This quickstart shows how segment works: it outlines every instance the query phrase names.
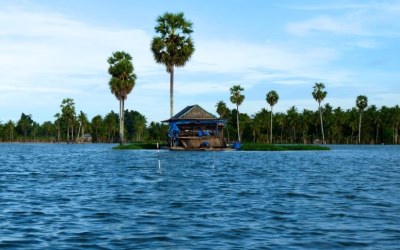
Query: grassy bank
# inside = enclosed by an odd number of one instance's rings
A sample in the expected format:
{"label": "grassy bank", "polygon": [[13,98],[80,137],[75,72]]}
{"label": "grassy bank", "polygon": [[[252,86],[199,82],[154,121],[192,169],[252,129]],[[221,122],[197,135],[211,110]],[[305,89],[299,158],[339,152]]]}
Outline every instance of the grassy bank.
{"label": "grassy bank", "polygon": [[330,148],[326,146],[315,145],[295,144],[271,144],[251,143],[243,143],[242,148],[241,146],[240,150],[247,151],[284,151],[305,150],[330,150]]}
{"label": "grassy bank", "polygon": [[[245,151],[283,151],[306,150],[330,150],[330,148],[326,146],[315,145],[293,144],[273,144],[251,143],[243,143],[240,150]],[[153,142],[137,142],[135,143],[125,144],[114,147],[114,149],[119,149],[123,150],[127,149],[134,150],[141,150],[145,149],[149,150],[153,149],[157,149],[157,143]],[[160,145],[161,147],[166,145]]]}
{"label": "grassy bank", "polygon": [[[127,149],[134,150],[153,149],[157,149],[157,143],[149,142],[136,142],[138,143],[134,143],[119,145],[112,148],[115,149],[119,149],[123,150]],[[160,146],[161,148],[161,145]]]}

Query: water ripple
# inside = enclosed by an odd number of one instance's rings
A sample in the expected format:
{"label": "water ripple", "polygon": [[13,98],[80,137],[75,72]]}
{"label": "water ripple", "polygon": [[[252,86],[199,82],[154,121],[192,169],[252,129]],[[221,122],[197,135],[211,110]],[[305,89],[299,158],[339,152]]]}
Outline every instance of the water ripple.
{"label": "water ripple", "polygon": [[333,146],[333,150],[324,152],[161,152],[162,170],[158,170],[156,151],[117,151],[111,149],[112,145],[7,144],[0,144],[0,232],[0,249],[202,249],[207,248],[220,249],[396,249],[400,244],[400,231],[398,225],[400,212],[400,146]]}

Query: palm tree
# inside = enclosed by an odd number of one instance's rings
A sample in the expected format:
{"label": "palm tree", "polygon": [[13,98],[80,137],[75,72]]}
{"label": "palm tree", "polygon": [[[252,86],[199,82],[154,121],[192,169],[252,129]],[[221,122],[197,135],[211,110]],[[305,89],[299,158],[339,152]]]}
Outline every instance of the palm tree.
{"label": "palm tree", "polygon": [[59,144],[61,135],[60,132],[60,120],[61,116],[60,113],[56,113],[54,116],[55,119],[56,117],[56,121],[55,121],[57,124],[57,141]]}
{"label": "palm tree", "polygon": [[230,111],[229,110],[225,102],[221,100],[221,101],[218,102],[215,107],[216,107],[216,112],[219,114],[220,118],[225,118],[226,114]]}
{"label": "palm tree", "polygon": [[5,123],[5,127],[8,129],[10,142],[14,141],[13,140],[14,134],[15,125],[13,121],[11,120],[10,119],[7,123],[6,125]]}
{"label": "palm tree", "polygon": [[[216,107],[216,112],[219,114],[220,118],[225,118],[230,112],[230,111],[225,102],[221,100],[221,101],[218,102],[215,107]],[[230,135],[229,130],[226,126],[226,128],[228,138],[228,142],[230,139]],[[224,137],[224,134],[223,134],[225,127],[222,130],[222,135],[220,136]]]}
{"label": "palm tree", "polygon": [[271,109],[270,129],[270,142],[272,145],[273,141],[272,129],[273,125],[273,106],[278,102],[279,98],[279,96],[276,91],[272,90],[273,91],[268,92],[266,96],[266,100],[269,105],[270,105]]}
{"label": "palm tree", "polygon": [[[77,138],[76,141],[83,140],[83,139],[85,132],[85,128],[88,124],[89,122],[86,114],[82,111],[80,111],[80,112],[77,118],[78,118],[79,126]],[[81,133],[81,137],[80,135]]]}
{"label": "palm tree", "polygon": [[240,138],[239,125],[239,107],[242,103],[244,100],[245,96],[241,94],[241,91],[245,91],[244,90],[240,85],[236,85],[230,88],[231,95],[230,100],[233,104],[236,104],[237,124],[238,141],[239,143],[241,142]]}
{"label": "palm tree", "polygon": [[318,103],[319,107],[320,120],[322,136],[322,141],[324,145],[325,143],[325,138],[324,133],[322,116],[321,103],[325,98],[327,96],[327,92],[325,90],[324,92],[325,86],[323,83],[315,83],[312,94],[314,98]]}
{"label": "palm tree", "polygon": [[109,82],[109,86],[111,91],[119,101],[120,117],[120,144],[122,145],[124,141],[124,102],[127,98],[128,94],[131,92],[135,85],[136,75],[133,73],[134,69],[132,62],[132,57],[127,53],[122,51],[114,52],[112,56],[108,58],[108,62],[110,65],[108,71],[111,76],[111,78]]}
{"label": "palm tree", "polygon": [[100,130],[103,124],[103,120],[101,116],[99,115],[96,116],[91,119],[92,129],[94,129],[96,136],[96,142],[99,142],[99,128]]}
{"label": "palm tree", "polygon": [[170,116],[173,117],[173,101],[174,67],[183,67],[195,51],[194,44],[191,38],[192,28],[192,23],[184,18],[184,13],[180,12],[175,14],[166,12],[165,14],[157,18],[157,25],[154,29],[159,36],[154,37],[152,41],[151,48],[156,62],[165,65],[168,73],[170,73]]}
{"label": "palm tree", "polygon": [[361,129],[362,113],[368,105],[368,98],[366,96],[362,95],[361,95],[357,97],[356,101],[356,105],[358,109],[359,113],[359,125],[358,142],[360,145],[361,141]]}
{"label": "palm tree", "polygon": [[69,144],[70,140],[69,133],[70,131],[70,127],[72,130],[72,134],[71,132],[72,138],[71,140],[73,141],[73,137],[74,133],[73,126],[75,119],[75,114],[76,116],[75,110],[75,106],[74,100],[70,98],[67,98],[62,100],[62,104],[60,105],[62,114],[61,113],[61,117],[67,122],[67,141]]}

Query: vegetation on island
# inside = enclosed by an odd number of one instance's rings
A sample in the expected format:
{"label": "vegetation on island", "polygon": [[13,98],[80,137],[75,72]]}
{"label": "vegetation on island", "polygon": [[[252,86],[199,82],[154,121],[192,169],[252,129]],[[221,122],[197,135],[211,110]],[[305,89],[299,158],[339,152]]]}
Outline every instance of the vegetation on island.
{"label": "vegetation on island", "polygon": [[[311,148],[310,144],[399,144],[400,116],[400,108],[398,104],[392,107],[368,105],[368,98],[362,94],[357,97],[354,107],[344,110],[340,107],[333,107],[328,103],[321,105],[327,96],[324,83],[316,83],[313,87],[312,96],[318,103],[318,111],[305,109],[299,110],[294,106],[283,112],[273,113],[273,108],[278,104],[279,96],[277,92],[273,90],[266,92],[266,101],[265,105],[269,104],[270,110],[262,107],[260,111],[254,114],[239,113],[239,107],[245,99],[244,90],[240,85],[233,86],[230,90],[230,100],[234,106],[231,110],[223,99],[216,103],[216,111],[220,117],[227,120],[227,125],[223,132],[223,136],[231,143],[235,141],[243,142],[242,150],[276,150],[284,148],[293,150]],[[109,83],[110,90],[120,102],[119,114],[112,111],[106,114],[98,114],[90,119],[83,111],[76,112],[74,99],[70,98],[63,99],[60,106],[60,111],[54,115],[54,119],[46,121],[41,124],[37,123],[30,114],[22,113],[18,121],[2,121],[0,116],[0,142],[79,142],[112,143],[135,142],[125,147],[150,148],[155,148],[156,142],[165,143],[167,139],[168,125],[157,122],[148,122],[146,116],[134,110],[125,109],[124,102],[134,87],[136,78],[131,56],[127,53],[122,51],[116,51],[108,59],[109,66],[108,71],[111,76]],[[175,67],[182,67],[188,62],[195,50],[191,35],[193,31],[191,22],[186,20],[183,13],[167,13],[158,17],[155,29],[157,35],[151,40],[151,48],[156,62],[165,65],[167,71],[170,75],[170,112],[173,117],[173,105],[174,71]]]}
{"label": "vegetation on island", "polygon": [[[96,115],[90,119],[83,110],[76,113],[74,100],[70,98],[65,98],[60,106],[60,112],[56,113],[53,120],[46,121],[41,124],[35,121],[31,115],[22,113],[18,121],[0,121],[0,141],[5,142],[65,142],[76,141],[86,134],[90,134],[92,142],[103,143],[116,143],[120,141],[119,134],[119,114],[112,111],[104,115]],[[400,116],[400,108],[398,104],[392,107],[383,106],[379,108],[375,105],[370,105],[362,110],[362,126],[360,126],[360,109],[356,105],[352,108],[345,110],[340,107],[335,108],[328,103],[321,107],[326,135],[325,140],[326,144],[399,144]],[[256,113],[251,115],[241,112],[239,116],[241,139],[243,143],[254,142],[268,144],[305,144],[322,143],[319,110],[312,110],[304,109],[300,112],[294,105],[284,112],[274,112],[273,127],[273,141],[271,141],[271,111],[266,108],[262,108]],[[152,141],[165,142],[169,125],[158,122],[148,122],[146,116],[134,110],[125,109],[124,114],[124,135],[127,142]],[[227,126],[224,131],[224,135],[230,143],[235,141],[238,136],[231,136],[237,134],[237,112],[235,108],[230,109],[223,100],[216,102],[216,112],[222,118],[227,119]]]}

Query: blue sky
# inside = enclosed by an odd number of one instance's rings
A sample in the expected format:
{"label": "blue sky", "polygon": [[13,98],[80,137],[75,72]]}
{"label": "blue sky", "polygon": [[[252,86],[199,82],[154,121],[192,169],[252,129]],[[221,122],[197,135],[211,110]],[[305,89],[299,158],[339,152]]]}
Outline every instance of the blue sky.
{"label": "blue sky", "polygon": [[199,1],[175,0],[122,0],[116,1],[82,0],[0,0],[0,122],[17,121],[22,113],[31,114],[33,119],[40,123],[48,120],[53,121],[55,113],[59,112],[62,99],[71,97],[75,100],[77,112],[81,110],[91,118],[99,114],[103,116],[112,110],[118,113],[118,102],[110,92],[107,58],[115,51],[124,50],[132,55],[137,77],[136,85],[126,101],[126,108],[138,111],[146,116],[149,121],[159,121],[169,118],[169,77],[163,66],[155,63],[149,47],[154,34],[155,19],[166,11],[173,12],[183,11],[193,23],[196,52],[186,66],[175,71],[175,112],[189,105],[198,104],[215,114],[215,103],[221,100],[225,101],[231,109],[235,106],[229,102],[229,87],[240,84],[244,89],[245,100],[239,110],[252,115],[264,108],[269,108],[265,100],[266,93],[275,89],[281,97],[273,110],[284,112],[292,106],[296,106],[300,112],[304,109],[317,110],[317,104],[311,94],[314,83],[324,82],[328,93],[325,103],[345,109],[355,106],[355,100],[358,95],[367,95],[370,104],[392,106],[400,104],[400,23],[400,1],[328,1],[203,0]]}

